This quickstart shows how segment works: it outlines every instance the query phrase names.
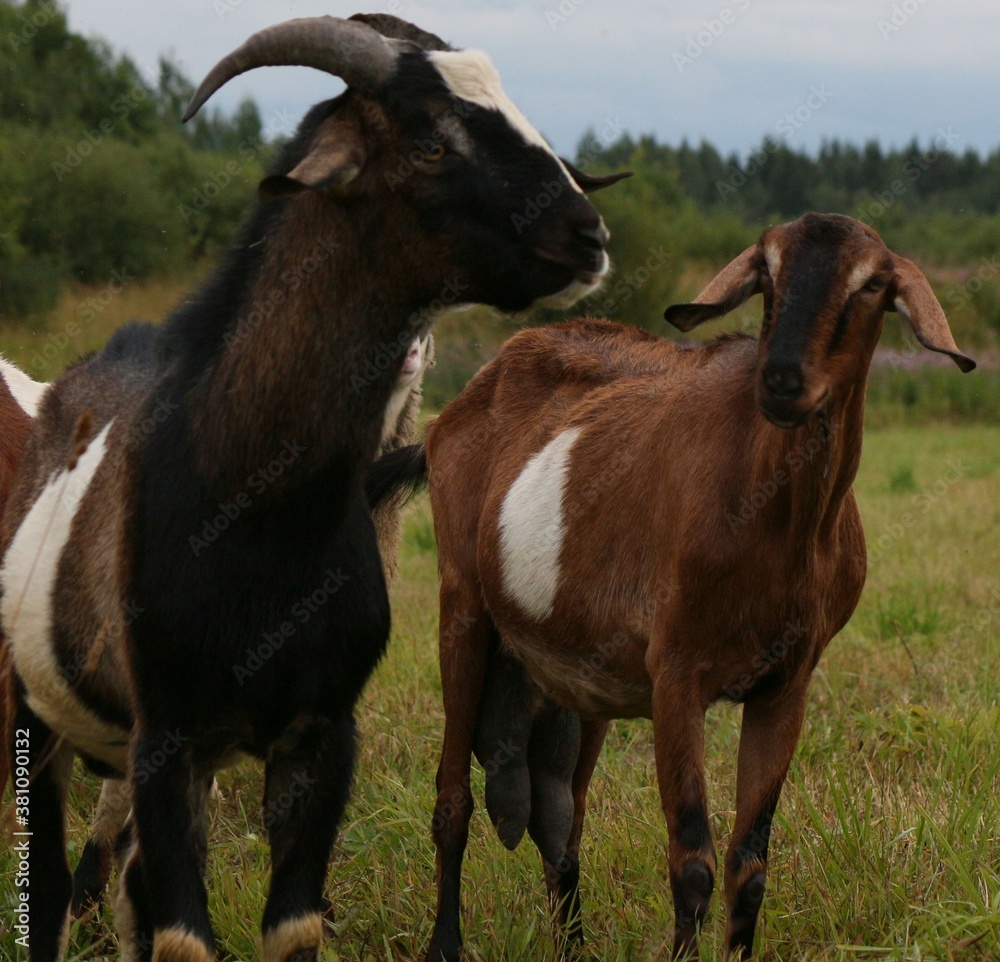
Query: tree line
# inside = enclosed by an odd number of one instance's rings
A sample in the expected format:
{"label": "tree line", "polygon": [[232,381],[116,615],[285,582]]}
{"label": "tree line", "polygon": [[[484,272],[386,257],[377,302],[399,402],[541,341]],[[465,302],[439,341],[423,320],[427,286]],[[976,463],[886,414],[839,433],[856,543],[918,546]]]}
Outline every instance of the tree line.
{"label": "tree line", "polygon": [[194,88],[170,60],[161,59],[155,75],[145,75],[129,57],[115,56],[106,44],[70,32],[64,11],[52,0],[0,1],[0,184],[0,320],[52,306],[62,285],[75,282],[98,285],[175,269],[186,260],[197,260],[228,237],[261,176],[262,165],[273,148],[267,143],[256,105],[246,100],[231,117],[205,110],[193,123],[182,125],[179,118]]}
{"label": "tree line", "polygon": [[[60,289],[71,282],[99,286],[154,274],[169,275],[210,255],[227,240],[247,208],[264,169],[297,117],[264,123],[254,102],[247,100],[230,116],[205,109],[187,126],[179,121],[194,86],[169,59],[161,59],[152,77],[101,41],[73,34],[56,0],[0,0],[0,275],[0,321],[51,307]],[[594,197],[612,232],[611,251],[617,270],[604,290],[586,306],[592,312],[662,330],[661,313],[698,264],[717,266],[756,239],[764,226],[796,217],[806,210],[840,211],[873,225],[890,246],[928,266],[951,269],[960,282],[938,294],[963,325],[1000,332],[996,279],[1000,271],[1000,149],[986,156],[956,149],[956,136],[944,127],[927,142],[886,150],[874,141],[860,146],[830,140],[814,156],[769,137],[747,155],[725,154],[709,143],[669,145],[652,136],[586,133],[580,142],[574,162],[591,173],[630,169],[636,176]]]}

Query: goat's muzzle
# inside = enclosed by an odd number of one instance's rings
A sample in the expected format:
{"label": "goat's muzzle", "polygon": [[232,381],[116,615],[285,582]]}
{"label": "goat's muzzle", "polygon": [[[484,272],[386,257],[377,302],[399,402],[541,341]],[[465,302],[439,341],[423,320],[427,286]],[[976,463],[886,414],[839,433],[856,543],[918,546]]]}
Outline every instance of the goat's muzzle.
{"label": "goat's muzzle", "polygon": [[820,411],[828,399],[829,387],[822,385],[809,386],[801,365],[795,362],[769,361],[761,371],[757,386],[757,399],[761,412],[768,421],[778,427],[791,428],[798,427]]}
{"label": "goat's muzzle", "polygon": [[543,246],[536,247],[533,252],[540,258],[567,268],[572,272],[574,280],[585,285],[595,284],[601,281],[609,268],[609,259],[605,248],[611,235],[602,219],[592,210],[589,216],[582,217],[569,224],[564,236],[550,241]]}

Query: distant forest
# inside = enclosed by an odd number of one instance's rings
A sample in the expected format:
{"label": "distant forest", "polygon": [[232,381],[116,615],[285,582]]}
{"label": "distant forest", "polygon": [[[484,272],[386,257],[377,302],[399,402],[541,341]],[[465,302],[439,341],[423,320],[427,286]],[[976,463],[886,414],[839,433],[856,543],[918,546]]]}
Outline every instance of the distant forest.
{"label": "distant forest", "polygon": [[[266,125],[252,101],[245,101],[231,118],[209,109],[185,126],[179,117],[194,87],[169,60],[161,60],[156,76],[144,76],[128,57],[114,57],[106,44],[70,33],[63,10],[52,0],[0,1],[0,313],[0,320],[51,307],[62,284],[108,284],[118,272],[132,278],[167,273],[211,255],[226,241],[248,205],[281,136],[290,134],[297,117]],[[653,137],[624,136],[607,144],[590,132],[580,142],[575,162],[590,172],[631,169],[636,176],[594,197],[612,230],[616,276],[591,310],[653,326],[690,265],[722,263],[751,242],[764,226],[813,210],[848,213],[874,226],[891,246],[950,277],[952,288],[938,291],[947,308],[966,313],[969,326],[1000,333],[1000,304],[995,293],[1000,270],[1000,149],[983,158],[974,152],[954,153],[951,132],[942,128],[931,141],[897,149],[829,142],[814,156],[769,138],[746,158],[723,154],[709,143],[665,145]]]}

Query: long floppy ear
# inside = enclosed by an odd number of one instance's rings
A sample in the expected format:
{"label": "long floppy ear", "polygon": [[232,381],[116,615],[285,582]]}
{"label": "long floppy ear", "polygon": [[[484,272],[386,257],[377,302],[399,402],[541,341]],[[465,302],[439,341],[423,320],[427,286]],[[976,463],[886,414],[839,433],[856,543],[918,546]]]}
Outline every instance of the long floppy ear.
{"label": "long floppy ear", "polygon": [[965,374],[974,370],[977,362],[960,352],[951,332],[947,319],[925,276],[915,264],[906,258],[894,254],[895,270],[890,293],[893,299],[892,307],[910,326],[918,341],[929,350],[948,355]]}
{"label": "long floppy ear", "polygon": [[261,201],[299,193],[305,190],[329,187],[346,187],[359,175],[367,159],[362,133],[356,125],[328,118],[321,125],[303,159],[285,175],[275,175],[265,178],[258,187]]}
{"label": "long floppy ear", "polygon": [[663,318],[685,333],[703,323],[726,314],[743,304],[752,296],[760,292],[760,272],[758,257],[758,246],[755,244],[744,251],[718,274],[697,297],[693,303],[672,305],[665,310]]}
{"label": "long floppy ear", "polygon": [[560,158],[579,188],[585,193],[590,193],[612,185],[623,179],[633,176],[633,172],[624,172],[608,175],[590,175],[581,171],[565,159]]}

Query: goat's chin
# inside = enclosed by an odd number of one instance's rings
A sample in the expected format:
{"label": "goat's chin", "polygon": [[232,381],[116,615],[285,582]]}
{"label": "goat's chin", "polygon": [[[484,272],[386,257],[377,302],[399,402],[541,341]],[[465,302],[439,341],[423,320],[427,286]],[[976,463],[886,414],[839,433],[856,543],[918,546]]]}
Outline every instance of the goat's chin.
{"label": "goat's chin", "polygon": [[568,285],[555,293],[538,299],[535,303],[534,307],[545,307],[557,309],[565,309],[570,307],[580,300],[593,294],[600,290],[608,276],[608,267],[607,262],[599,272],[592,272],[580,271]]}

